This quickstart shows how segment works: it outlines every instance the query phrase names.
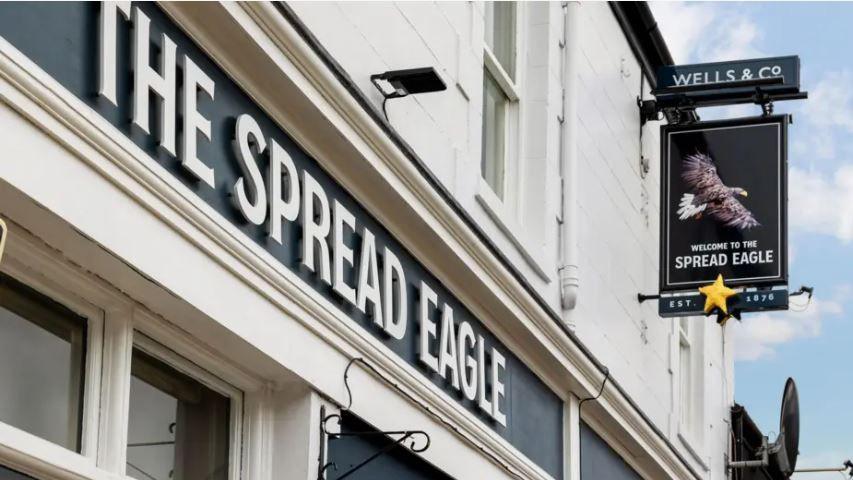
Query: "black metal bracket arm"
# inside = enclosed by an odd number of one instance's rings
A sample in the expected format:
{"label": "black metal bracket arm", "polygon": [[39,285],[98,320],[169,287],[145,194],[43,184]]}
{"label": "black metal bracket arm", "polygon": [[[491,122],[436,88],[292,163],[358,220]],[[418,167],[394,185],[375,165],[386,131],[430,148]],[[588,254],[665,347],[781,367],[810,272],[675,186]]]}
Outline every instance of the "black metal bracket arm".
{"label": "black metal bracket arm", "polygon": [[807,294],[807,295],[810,300],[814,293],[814,289],[813,287],[805,286],[801,286],[799,290],[796,291],[789,294],[790,297],[797,296],[805,294]]}
{"label": "black metal bracket arm", "polygon": [[[326,415],[325,407],[321,407],[320,414],[321,448],[319,460],[318,480],[327,480],[326,473],[329,469],[337,471],[339,466],[334,462],[326,462],[325,448],[327,440],[345,437],[369,437],[380,438],[387,437],[393,441],[337,477],[333,480],[341,480],[348,477],[373,461],[396,448],[402,446],[414,453],[420,453],[427,450],[431,443],[430,435],[421,430],[406,430],[388,431],[330,432],[328,428],[328,422],[334,420],[341,426],[343,415],[350,410],[352,403],[352,393],[348,381],[349,370],[356,361],[360,361],[371,370],[373,367],[362,359],[357,357],[350,360],[344,372],[344,383],[348,396],[348,404],[337,413]],[[423,438],[423,445],[419,444],[418,438]]]}
{"label": "black metal bracket arm", "polygon": [[[421,453],[429,448],[431,440],[428,434],[421,430],[379,431],[347,432],[341,432],[333,433],[328,431],[327,422],[334,419],[340,425],[342,418],[341,414],[331,414],[325,416],[321,421],[321,430],[328,439],[335,439],[343,437],[397,437],[395,440],[340,475],[334,480],[341,480],[348,477],[378,458],[399,446],[404,446],[414,453]],[[330,469],[337,472],[338,468],[336,462],[328,462],[321,466],[318,475],[318,480],[326,480],[326,472]],[[417,439],[418,435],[424,439],[424,443],[420,446]]]}
{"label": "black metal bracket arm", "polygon": [[639,293],[638,292],[637,297],[639,303],[642,303],[648,300],[660,299],[662,295],[658,294],[647,294]]}
{"label": "black metal bracket arm", "polygon": [[750,103],[761,106],[763,115],[768,116],[773,114],[773,103],[777,101],[808,99],[808,92],[771,90],[784,82],[784,77],[774,77],[770,78],[755,79],[669,87],[652,91],[655,100],[638,100],[641,125],[648,121],[661,120],[661,112],[671,124],[692,123],[699,120],[695,108]]}

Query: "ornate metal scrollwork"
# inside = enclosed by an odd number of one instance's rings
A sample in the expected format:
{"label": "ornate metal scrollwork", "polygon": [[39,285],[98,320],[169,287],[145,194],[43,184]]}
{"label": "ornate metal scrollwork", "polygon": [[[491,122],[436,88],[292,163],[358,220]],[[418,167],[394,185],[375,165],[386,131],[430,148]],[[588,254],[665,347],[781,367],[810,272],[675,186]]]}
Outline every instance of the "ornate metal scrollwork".
{"label": "ornate metal scrollwork", "polygon": [[[328,427],[329,421],[335,420],[340,428],[345,414],[349,411],[352,404],[352,393],[348,381],[349,369],[356,361],[360,361],[367,367],[375,371],[373,367],[360,358],[353,358],[347,365],[344,375],[344,383],[348,396],[348,404],[337,413],[325,415],[325,407],[321,407],[321,417],[320,428],[323,439],[321,453],[319,460],[318,480],[331,480],[326,477],[327,471],[332,470],[337,471],[338,467],[334,462],[325,463],[325,448],[326,440],[347,437],[371,437],[376,438],[387,437],[394,440],[393,441],[337,477],[333,480],[341,480],[348,477],[374,460],[400,446],[404,447],[414,453],[420,453],[425,451],[429,448],[431,441],[430,437],[425,431],[419,430],[378,431],[336,432],[331,432]],[[423,439],[422,445],[419,439]]]}

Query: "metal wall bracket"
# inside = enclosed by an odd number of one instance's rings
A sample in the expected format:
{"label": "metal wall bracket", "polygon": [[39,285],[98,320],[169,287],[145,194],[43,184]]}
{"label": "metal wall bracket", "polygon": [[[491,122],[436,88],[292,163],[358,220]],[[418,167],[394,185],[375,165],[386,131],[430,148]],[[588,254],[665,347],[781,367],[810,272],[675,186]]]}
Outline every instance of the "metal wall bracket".
{"label": "metal wall bracket", "polygon": [[642,100],[638,97],[637,102],[639,109],[641,127],[649,121],[660,121],[666,119],[670,124],[693,123],[699,120],[698,114],[695,111],[695,105],[685,96],[680,99],[679,105],[662,106],[657,100]]}
{"label": "metal wall bracket", "polygon": [[[334,420],[340,425],[342,420],[342,416],[347,410],[342,410],[340,414],[330,414],[321,419],[321,431],[325,437],[323,441],[330,439],[336,439],[344,437],[392,437],[393,441],[337,477],[333,480],[340,480],[348,477],[378,458],[398,447],[403,446],[415,453],[421,453],[429,448],[431,441],[429,436],[426,432],[419,430],[379,431],[339,432],[333,433],[328,430],[327,424],[330,420]],[[338,471],[338,465],[334,462],[328,462],[321,465],[318,471],[318,480],[327,480],[326,472],[330,470]],[[416,436],[421,436],[424,440],[423,444],[419,445]],[[325,409],[321,409],[321,416],[325,413]],[[326,459],[320,458],[321,463]]]}
{"label": "metal wall bracket", "polygon": [[639,293],[638,292],[637,297],[639,303],[642,303],[648,300],[658,299],[662,296],[659,294],[647,294]]}
{"label": "metal wall bracket", "polygon": [[[334,462],[326,462],[326,446],[329,439],[338,439],[344,437],[359,437],[388,438],[393,441],[337,477],[333,480],[340,480],[348,477],[373,461],[398,447],[402,446],[414,453],[420,453],[428,449],[431,443],[430,435],[421,430],[371,431],[347,432],[338,431],[337,433],[330,432],[327,425],[330,420],[335,420],[340,428],[344,415],[349,412],[352,405],[352,395],[348,380],[349,369],[357,361],[362,361],[368,368],[374,369],[362,359],[357,357],[350,360],[344,372],[344,383],[349,399],[348,405],[340,409],[338,413],[326,415],[325,407],[321,407],[320,414],[321,447],[318,462],[318,480],[332,480],[326,477],[326,472],[330,470],[337,471],[339,466]],[[419,445],[418,438],[423,438],[423,445]]]}

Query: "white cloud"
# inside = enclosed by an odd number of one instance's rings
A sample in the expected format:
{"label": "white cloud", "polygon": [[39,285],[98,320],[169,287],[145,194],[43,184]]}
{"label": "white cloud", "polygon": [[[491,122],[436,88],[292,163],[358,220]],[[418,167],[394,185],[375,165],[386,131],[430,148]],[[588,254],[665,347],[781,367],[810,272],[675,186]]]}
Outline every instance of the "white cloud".
{"label": "white cloud", "polygon": [[792,310],[781,312],[753,314],[745,317],[743,321],[734,323],[735,360],[740,361],[753,361],[773,356],[777,347],[796,339],[817,337],[820,333],[822,321],[827,317],[837,317],[844,312],[842,305],[851,297],[851,287],[845,286],[838,289],[832,299],[820,299],[815,297],[805,311],[798,311],[796,306],[806,302],[804,297],[795,297],[791,300]]}
{"label": "white cloud", "polygon": [[853,93],[849,88],[853,81],[853,74],[849,71],[843,71],[829,72],[812,88],[809,94],[809,100],[805,103],[803,111],[809,122],[817,126],[843,129],[849,133],[853,133]]}
{"label": "white cloud", "polygon": [[685,63],[691,60],[693,52],[698,44],[702,41],[704,32],[708,29],[715,17],[715,8],[710,4],[690,4],[682,2],[650,2],[650,6],[668,47],[676,62]]}
{"label": "white cloud", "polygon": [[826,175],[817,171],[793,167],[789,168],[789,202],[790,224],[792,229],[808,232],[834,236],[846,243],[853,240],[853,164],[844,164],[832,174]]}
{"label": "white cloud", "polygon": [[849,142],[847,135],[853,133],[853,93],[848,88],[853,82],[853,72],[845,70],[826,73],[814,87],[810,88],[809,99],[803,106],[803,116],[809,129],[809,133],[803,149],[809,160],[819,159],[824,160],[838,158],[840,149],[842,155],[849,152],[849,143],[847,150],[838,147],[838,141]]}
{"label": "white cloud", "polygon": [[763,56],[756,44],[762,39],[762,32],[751,18],[743,13],[743,7],[731,4],[695,2],[651,2],[650,6],[676,63],[706,62],[732,60]]}

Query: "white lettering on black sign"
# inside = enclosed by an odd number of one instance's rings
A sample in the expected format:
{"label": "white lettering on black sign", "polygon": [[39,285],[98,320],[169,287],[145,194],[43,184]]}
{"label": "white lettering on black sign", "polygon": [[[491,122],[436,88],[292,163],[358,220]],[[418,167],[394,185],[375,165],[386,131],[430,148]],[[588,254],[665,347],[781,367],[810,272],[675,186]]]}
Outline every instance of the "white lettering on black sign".
{"label": "white lettering on black sign", "polygon": [[[242,174],[227,193],[245,221],[258,226],[265,225],[269,237],[281,245],[283,222],[302,222],[301,264],[355,308],[366,315],[392,339],[402,340],[409,326],[405,272],[395,252],[386,247],[378,252],[373,231],[358,224],[356,217],[334,198],[331,202],[322,185],[306,170],[299,171],[287,151],[273,139],[265,135],[255,118],[246,112],[237,118],[232,139],[237,162]],[[214,102],[215,82],[187,55],[176,58],[176,44],[163,32],[162,39],[163,51],[157,69],[148,64],[150,48],[150,18],[138,7],[131,8],[129,2],[103,2],[101,18],[99,95],[115,105],[120,105],[116,93],[116,31],[117,13],[133,22],[132,50],[134,57],[132,108],[134,124],[147,134],[152,131],[149,110],[150,92],[160,105],[155,131],[159,131],[159,145],[179,160],[186,171],[199,181],[217,189],[214,169],[197,156],[196,141],[201,138],[213,142],[210,120],[197,110],[197,101],[203,95]],[[441,299],[428,284],[422,281],[419,290],[420,363],[449,381],[452,387],[478,406],[480,410],[505,427],[508,423],[504,407],[506,358],[496,348],[487,346],[483,335],[476,335],[469,321],[455,320],[452,308]],[[344,231],[359,232],[362,239],[358,252],[345,242]],[[269,168],[263,173],[257,161],[262,154],[269,157]],[[344,271],[357,265],[355,280],[345,278]],[[175,71],[180,61],[185,77],[181,86]],[[179,105],[184,123],[178,127],[175,112]],[[440,330],[432,314],[440,311]]]}

